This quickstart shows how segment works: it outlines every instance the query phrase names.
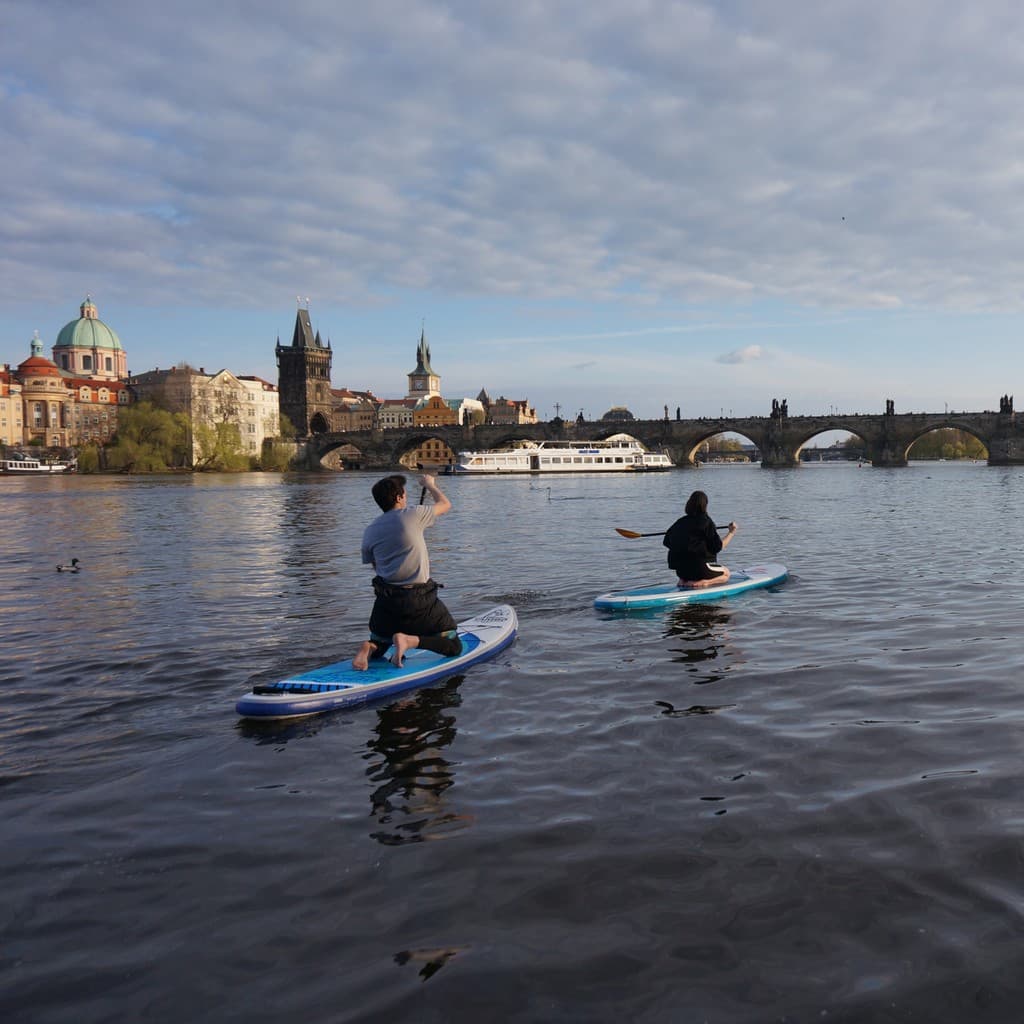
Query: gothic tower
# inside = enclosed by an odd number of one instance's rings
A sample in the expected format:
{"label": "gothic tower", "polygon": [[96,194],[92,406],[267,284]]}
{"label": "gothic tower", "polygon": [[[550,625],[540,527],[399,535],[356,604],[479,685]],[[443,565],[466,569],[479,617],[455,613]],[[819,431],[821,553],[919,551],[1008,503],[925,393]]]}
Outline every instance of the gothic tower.
{"label": "gothic tower", "polygon": [[330,343],[323,345],[318,331],[314,336],[307,307],[298,309],[291,346],[282,346],[278,337],[276,353],[279,376],[279,412],[292,423],[298,437],[328,432],[331,425],[331,393],[330,388],[332,353]]}
{"label": "gothic tower", "polygon": [[425,338],[425,329],[423,329],[417,350],[417,363],[415,369],[408,375],[409,389],[407,398],[419,398],[440,395],[440,378],[430,366],[430,350]]}

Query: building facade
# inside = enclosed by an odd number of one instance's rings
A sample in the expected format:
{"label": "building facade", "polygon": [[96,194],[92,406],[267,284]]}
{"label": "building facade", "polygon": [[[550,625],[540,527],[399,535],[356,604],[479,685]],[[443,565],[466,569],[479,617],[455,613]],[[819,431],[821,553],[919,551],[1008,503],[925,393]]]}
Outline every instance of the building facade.
{"label": "building facade", "polygon": [[75,395],[68,387],[57,364],[42,355],[42,343],[37,335],[31,342],[31,356],[18,365],[16,372],[22,388],[23,419],[22,444],[64,448],[72,446],[75,442],[73,408]]}
{"label": "building facade", "polygon": [[538,422],[535,408],[531,407],[527,400],[518,400],[508,399],[503,396],[490,403],[488,410],[488,423],[506,425],[531,424]]}
{"label": "building facade", "polygon": [[155,369],[130,377],[129,384],[136,401],[149,401],[167,411],[185,413],[191,428],[191,457],[194,465],[212,456],[210,448],[214,440],[225,427],[237,426],[241,453],[250,456],[259,456],[265,439],[279,437],[280,429],[279,393],[276,386],[256,376],[237,376],[225,368],[211,375],[184,365],[166,370]]}
{"label": "building facade", "polygon": [[74,444],[107,444],[117,432],[118,410],[130,402],[131,394],[125,381],[117,380],[100,380],[73,377],[65,381],[74,396],[72,411]]}
{"label": "building facade", "polygon": [[459,421],[457,410],[453,409],[440,395],[434,395],[419,401],[413,411],[413,427],[449,426],[457,425]]}
{"label": "building facade", "polygon": [[9,446],[22,444],[24,440],[22,386],[9,365],[5,365],[0,372],[0,445]]}
{"label": "building facade", "polygon": [[33,446],[55,448],[70,448],[81,444],[109,442],[116,434],[119,409],[130,401],[130,394],[125,384],[127,373],[127,355],[116,332],[99,319],[96,306],[88,296],[80,307],[80,316],[62,327],[52,348],[53,360],[43,356],[43,345],[37,331],[30,345],[30,356],[14,369],[7,365],[0,376],[0,443],[9,446]]}
{"label": "building facade", "polygon": [[447,403],[456,413],[459,425],[480,425],[486,423],[486,410],[480,399],[462,398],[460,399],[448,399]]}
{"label": "building facade", "polygon": [[417,399],[385,399],[378,408],[377,424],[380,429],[401,429],[413,426],[414,409],[417,403]]}
{"label": "building facade", "polygon": [[332,431],[373,430],[377,424],[377,412],[380,402],[371,392],[355,392],[348,389],[332,389],[332,410],[331,427]]}

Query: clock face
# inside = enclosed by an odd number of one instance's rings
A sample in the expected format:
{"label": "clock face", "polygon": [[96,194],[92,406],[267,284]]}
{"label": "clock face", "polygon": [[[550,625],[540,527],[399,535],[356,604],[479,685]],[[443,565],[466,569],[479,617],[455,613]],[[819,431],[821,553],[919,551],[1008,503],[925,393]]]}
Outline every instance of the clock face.
{"label": "clock face", "polygon": [[424,382],[421,380],[417,380],[415,383],[415,388],[418,390],[422,390],[424,386]]}

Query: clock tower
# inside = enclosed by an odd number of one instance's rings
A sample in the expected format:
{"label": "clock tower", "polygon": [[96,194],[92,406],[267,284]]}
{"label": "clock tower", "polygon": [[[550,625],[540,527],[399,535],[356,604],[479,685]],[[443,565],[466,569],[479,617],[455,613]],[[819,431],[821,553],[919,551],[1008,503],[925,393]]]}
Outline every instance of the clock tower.
{"label": "clock tower", "polygon": [[424,329],[421,333],[421,337],[417,349],[417,361],[415,369],[408,376],[409,385],[408,398],[415,399],[424,398],[434,395],[440,396],[440,378],[430,366],[430,349],[426,342]]}

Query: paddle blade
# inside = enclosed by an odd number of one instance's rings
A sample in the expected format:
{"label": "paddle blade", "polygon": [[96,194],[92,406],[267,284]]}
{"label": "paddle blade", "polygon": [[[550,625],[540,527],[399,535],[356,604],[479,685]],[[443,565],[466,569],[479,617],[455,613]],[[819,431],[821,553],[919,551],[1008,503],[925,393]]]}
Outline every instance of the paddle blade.
{"label": "paddle blade", "polygon": [[615,528],[616,532],[625,538],[634,539],[639,538],[646,535],[641,533],[621,528]]}

